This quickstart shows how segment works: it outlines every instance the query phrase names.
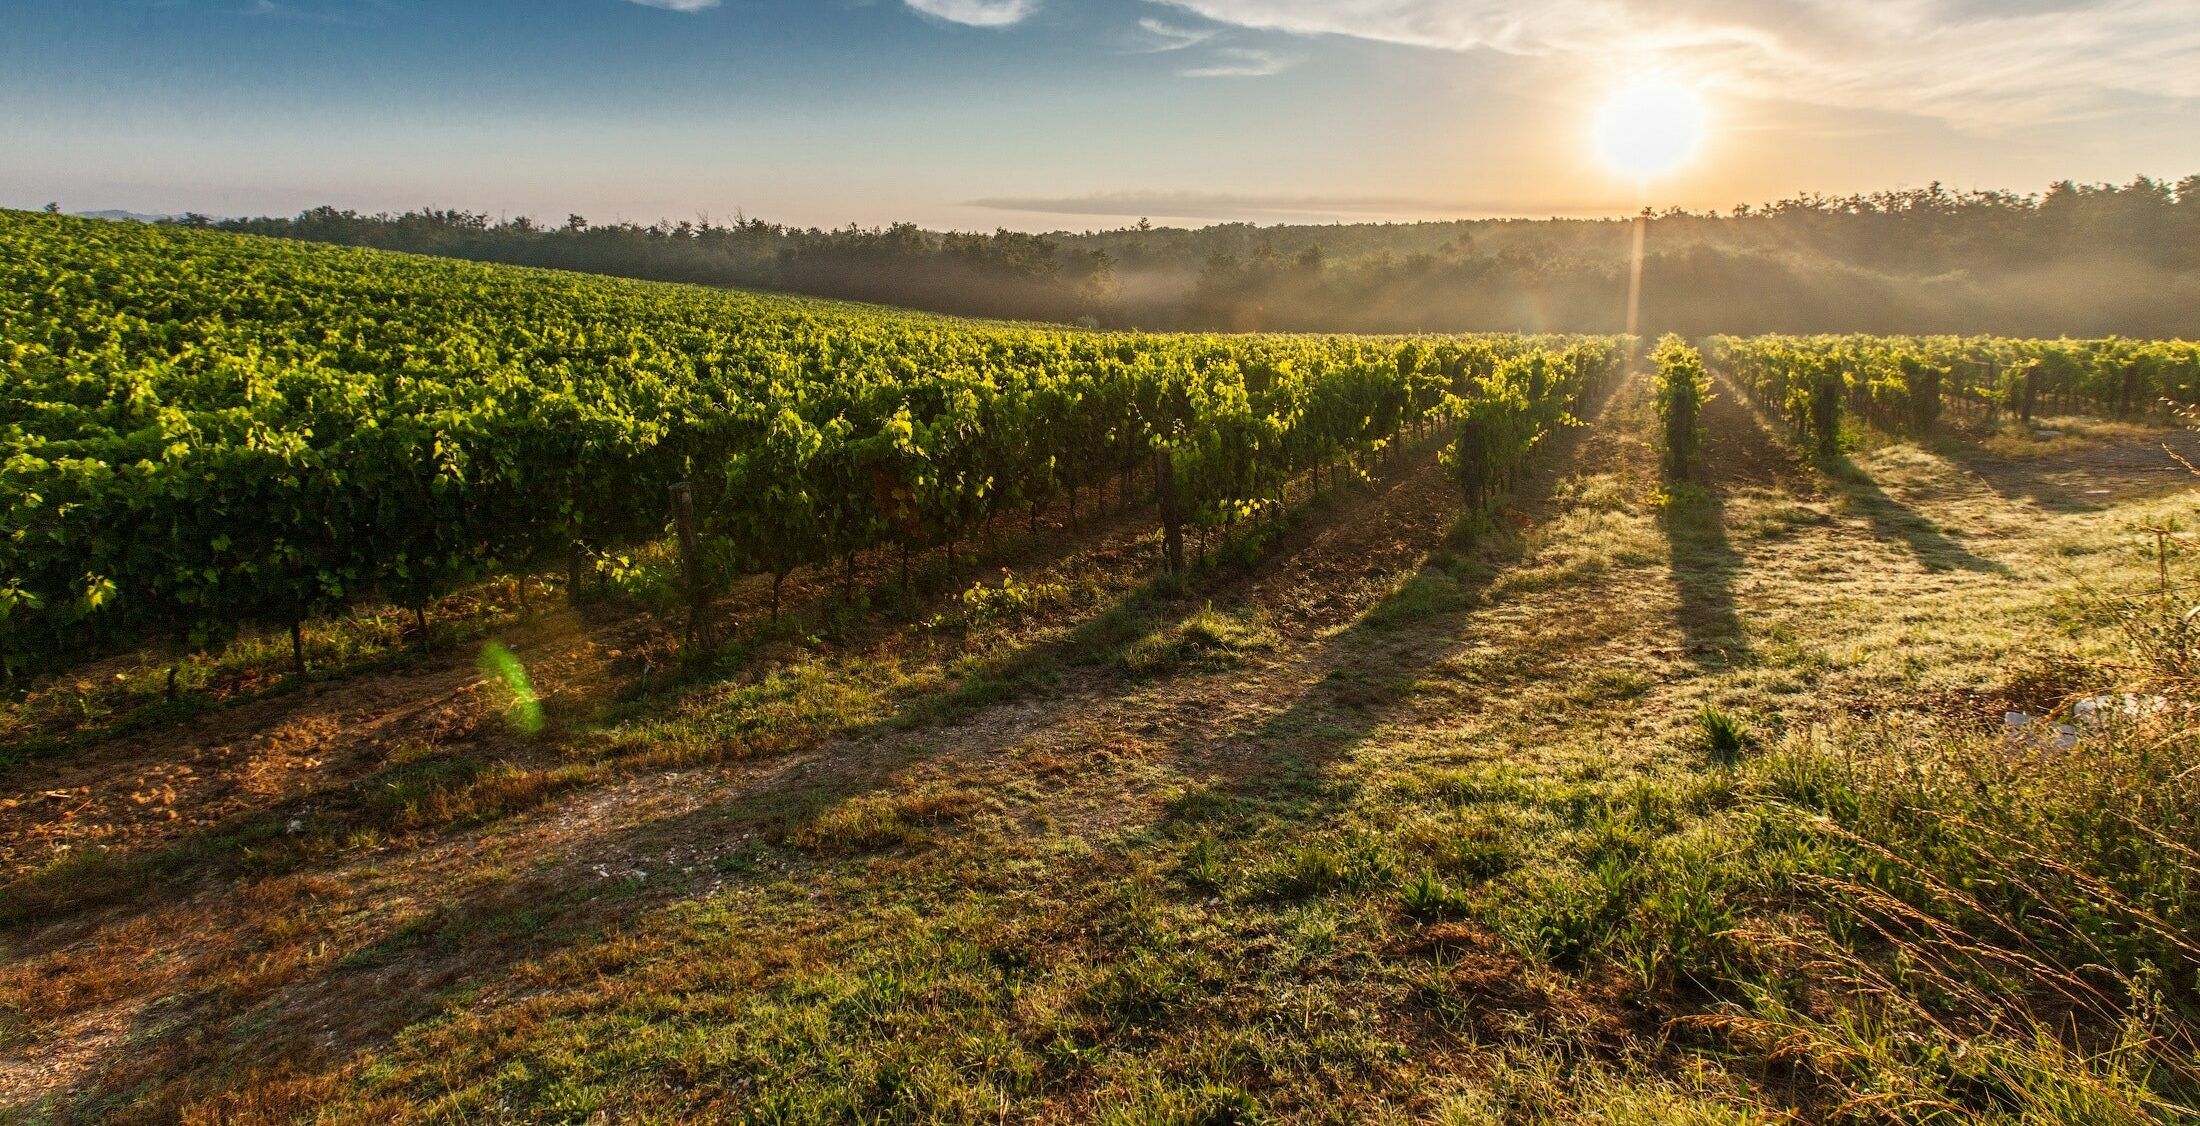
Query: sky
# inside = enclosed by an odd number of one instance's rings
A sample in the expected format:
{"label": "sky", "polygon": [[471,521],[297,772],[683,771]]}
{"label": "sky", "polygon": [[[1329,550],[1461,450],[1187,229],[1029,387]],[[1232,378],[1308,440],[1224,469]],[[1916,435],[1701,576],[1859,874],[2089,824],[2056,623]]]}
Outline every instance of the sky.
{"label": "sky", "polygon": [[[282,215],[323,203],[369,211],[448,207],[558,221],[754,216],[811,227],[910,221],[955,229],[1086,230],[1151,220],[1169,224],[1624,214],[1644,205],[1722,209],[1810,192],[1836,194],[1929,184],[2037,192],[2054,180],[2112,181],[2200,174],[2200,0],[0,0],[0,206]],[[1645,80],[1683,87],[1702,105],[1703,142],[1678,168],[1648,181],[1608,166],[1592,139],[1601,106]]]}

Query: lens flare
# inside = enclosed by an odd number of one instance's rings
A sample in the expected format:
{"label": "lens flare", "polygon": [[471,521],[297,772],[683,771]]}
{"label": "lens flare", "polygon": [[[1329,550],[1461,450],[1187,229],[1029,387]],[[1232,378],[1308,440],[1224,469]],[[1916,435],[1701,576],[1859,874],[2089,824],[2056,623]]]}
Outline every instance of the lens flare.
{"label": "lens flare", "polygon": [[478,666],[481,672],[503,690],[505,719],[514,729],[529,735],[539,732],[544,724],[543,708],[522,663],[509,649],[498,643],[490,642],[484,648]]}

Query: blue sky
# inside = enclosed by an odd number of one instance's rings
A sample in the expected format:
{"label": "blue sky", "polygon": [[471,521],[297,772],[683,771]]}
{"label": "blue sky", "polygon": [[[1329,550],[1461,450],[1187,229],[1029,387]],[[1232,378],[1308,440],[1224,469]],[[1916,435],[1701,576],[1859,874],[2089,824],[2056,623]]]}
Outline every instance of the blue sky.
{"label": "blue sky", "polygon": [[[2052,180],[2200,173],[2200,6],[2188,0],[921,0],[8,0],[0,6],[0,205],[285,214],[321,202],[372,210],[438,205],[559,219],[575,210],[594,219],[750,215],[819,226],[909,219],[935,226],[1085,229],[1136,221],[1288,220],[1616,213],[1643,201],[1717,208],[1807,190],[1842,192],[1931,182],[2035,190]],[[1614,86],[1651,71],[1700,89],[1712,126],[1698,159],[1647,189],[1600,166],[1586,138],[1594,110]]]}

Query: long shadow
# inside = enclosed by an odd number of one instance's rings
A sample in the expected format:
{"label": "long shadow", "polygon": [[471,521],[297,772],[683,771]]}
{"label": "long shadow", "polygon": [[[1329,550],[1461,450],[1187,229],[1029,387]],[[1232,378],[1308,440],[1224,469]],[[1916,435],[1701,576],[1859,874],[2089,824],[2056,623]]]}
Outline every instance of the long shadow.
{"label": "long shadow", "polygon": [[[694,882],[675,878],[578,882],[572,872],[582,860],[662,854],[666,844],[696,838],[772,840],[844,800],[887,790],[898,774],[956,746],[953,727],[927,729],[928,738],[901,737],[916,719],[944,725],[1042,684],[1070,664],[1103,662],[1138,633],[1195,611],[1192,594],[1148,581],[1133,588],[1064,639],[1020,646],[955,684],[891,699],[888,716],[846,727],[826,727],[747,752],[726,746],[718,762],[780,763],[730,797],[687,814],[563,842],[488,892],[428,886],[415,890],[428,912],[408,922],[380,924],[333,941],[351,946],[297,983],[245,986],[184,974],[182,987],[161,993],[116,1041],[133,1049],[107,1055],[60,1095],[56,1110],[87,1106],[223,1059],[323,1066],[437,1011],[452,994],[501,981],[521,964],[589,943],[609,927],[695,893]],[[376,797],[416,773],[487,774],[505,760],[555,762],[606,729],[606,716],[573,716],[543,749],[495,743],[342,780],[118,856],[109,866],[40,872],[0,887],[0,938],[17,960],[100,942],[106,928],[149,920],[163,911],[207,905],[216,931],[196,940],[219,947],[225,929],[241,947],[254,944],[254,890],[270,877],[317,876],[362,862],[349,850],[301,851],[297,824],[327,838],[381,829]],[[669,708],[748,676],[747,661],[730,654],[724,663],[666,680],[612,710],[612,716]],[[472,837],[514,817],[538,814],[562,794],[552,790],[544,801],[421,831],[426,837],[409,855]],[[859,753],[814,759],[807,755],[828,743],[861,748]],[[347,1013],[341,1036],[328,1032],[320,1013]],[[602,788],[631,775],[613,755]],[[301,991],[316,1001],[303,1015],[284,1008]],[[1070,549],[1042,543],[1032,555]],[[391,990],[391,980],[414,983],[414,988]]]}
{"label": "long shadow", "polygon": [[1701,668],[1734,667],[1754,659],[1732,589],[1747,560],[1729,543],[1726,527],[1726,497],[1732,489],[1789,490],[1808,488],[1808,472],[1796,464],[1793,453],[1779,443],[1744,391],[1721,375],[1702,419],[1706,433],[1697,474],[1707,488],[1676,490],[1675,501],[1660,513],[1660,528],[1667,540],[1671,580],[1677,599],[1676,622],[1686,640],[1691,661]]}
{"label": "long shadow", "polygon": [[[500,608],[501,577],[442,597],[429,607],[433,636],[430,644],[392,643],[356,656],[332,659],[314,650],[324,644],[309,640],[309,658],[316,666],[302,679],[284,669],[278,673],[255,667],[223,674],[225,681],[266,672],[265,679],[239,687],[185,691],[173,700],[150,696],[125,700],[115,715],[30,734],[0,748],[0,796],[18,796],[50,786],[39,774],[39,764],[117,739],[159,736],[197,720],[258,708],[273,712],[310,706],[323,692],[340,691],[370,678],[394,674],[435,672],[472,665],[480,641],[524,637],[564,613],[577,613],[597,629],[616,628],[651,616],[630,600],[591,594],[575,607],[562,596],[525,614]],[[939,547],[916,551],[909,573],[913,591],[900,590],[897,549],[877,546],[858,553],[858,582],[889,610],[927,604],[948,588],[995,567],[1040,567],[1101,544],[1114,545],[1125,527],[1142,522],[1154,503],[1143,495],[1125,501],[1120,494],[1114,504],[1069,520],[1059,500],[1024,521],[1007,519],[966,547],[959,565],[949,568]],[[798,569],[786,584],[787,620],[776,626],[764,625],[771,581],[763,575],[738,575],[712,608],[724,634],[737,638],[727,651],[738,652],[758,635],[799,636],[832,626],[843,597],[838,564]],[[338,622],[351,627],[397,612],[362,607]],[[679,626],[644,624],[677,638]],[[268,727],[286,719],[288,712],[268,717]],[[73,680],[80,669],[69,669],[56,679]]]}
{"label": "long shadow", "polygon": [[[1466,647],[1475,607],[1496,573],[1465,579],[1444,568],[1426,565],[1354,624],[1322,644],[1327,669],[1286,706],[1245,729],[1180,742],[1172,754],[1181,773],[1200,784],[1187,799],[1173,804],[1156,827],[1165,834],[1187,827],[1206,827],[1217,819],[1250,830],[1240,813],[1315,822],[1350,798],[1333,787],[1329,769],[1352,754],[1411,697],[1422,674]],[[1428,612],[1430,603],[1457,607]]]}
{"label": "long shadow", "polygon": [[[342,956],[315,965],[298,980],[246,985],[197,978],[147,1008],[124,1039],[131,1051],[110,1052],[64,1095],[63,1113],[184,1073],[204,1076],[211,1067],[237,1078],[263,1067],[298,1074],[336,1067],[353,1052],[379,1043],[463,993],[498,990],[520,967],[595,943],[604,931],[707,890],[712,878],[661,871],[653,877],[594,882],[575,876],[590,860],[663,856],[671,846],[747,848],[742,842],[770,842],[837,803],[890,789],[905,772],[980,737],[982,726],[930,726],[915,733],[896,717],[829,732],[819,739],[847,752],[758,759],[762,776],[743,779],[734,792],[680,815],[566,839],[532,856],[484,856],[515,874],[488,887],[423,888],[428,914],[408,925],[390,918],[337,940]],[[1304,780],[1302,808],[1315,808],[1324,765],[1367,737],[1425,668],[1463,644],[1473,605],[1522,545],[1510,541],[1483,555],[1483,566],[1429,566],[1326,645],[1351,656],[1290,706],[1238,738],[1250,776],[1286,771]],[[138,912],[219,886],[225,925],[254,934],[249,874],[187,863],[174,881],[128,909]],[[1044,652],[1007,656],[1000,673],[1019,683],[1082,654],[1105,662],[1131,630],[1117,622]],[[1110,609],[1146,627],[1198,606],[1198,599],[1147,590]],[[1582,434],[1563,434],[1520,490],[1522,498],[1549,494]],[[57,929],[96,941],[99,918],[44,929],[37,947],[49,951]],[[775,878],[761,869],[719,867],[724,888]],[[983,700],[969,706],[935,701],[934,721],[980,712]],[[1314,536],[1285,532],[1274,550],[1295,551]],[[346,1013],[340,1035],[330,1032],[324,1014]],[[1103,671],[1089,690],[1106,693],[1116,682]],[[1218,576],[1225,588],[1246,576]],[[775,858],[798,854],[766,845]]]}
{"label": "long shadow", "polygon": [[[2007,567],[1974,554],[1931,520],[1888,494],[1859,466],[1843,453],[1818,458],[1819,477],[1830,485],[1852,511],[1866,518],[1877,537],[1902,543],[1931,571],[1962,570],[2007,575]],[[1775,449],[1771,427],[1740,386],[1721,374],[1715,378],[1719,394],[1711,408],[1729,418],[1729,425],[1757,440],[1736,445],[1754,444],[1765,450]],[[1778,481],[1801,485],[1792,462],[1783,457],[1758,457],[1758,475],[1766,485]],[[1704,542],[1705,561],[1716,565],[1718,553],[1723,549],[1723,530],[1715,543]],[[1714,479],[1725,479],[1725,475],[1714,472]],[[1765,473],[1766,467],[1776,467],[1775,472]]]}
{"label": "long shadow", "polygon": [[[968,730],[951,725],[1071,664],[1109,666],[1109,657],[1142,633],[1195,612],[1208,588],[1228,586],[1313,540],[1316,529],[1284,525],[1267,552],[1240,566],[1216,568],[1196,592],[1143,583],[1064,639],[1022,646],[1001,657],[983,678],[1001,690],[972,689],[970,681],[895,701],[895,714],[776,749],[760,777],[743,781],[735,793],[685,814],[559,842],[490,890],[424,888],[428,914],[409,923],[389,922],[345,938],[350,948],[300,981],[249,987],[190,977],[135,1019],[123,1038],[134,1050],[106,1056],[62,1096],[62,1106],[83,1105],[221,1060],[331,1067],[343,1053],[380,1041],[438,1008],[455,992],[493,986],[520,966],[592,942],[605,928],[697,893],[695,880],[660,874],[657,879],[578,883],[573,874],[586,859],[661,856],[669,845],[698,840],[771,842],[840,802],[888,790],[902,773],[961,745]],[[384,778],[377,774],[337,784],[198,833],[157,851],[109,894],[72,902],[69,888],[10,886],[10,893],[37,892],[37,907],[0,929],[19,955],[96,941],[103,927],[187,903],[212,887],[231,889],[210,909],[245,942],[252,933],[248,889],[268,874],[310,874],[357,861],[337,854],[282,862],[254,849],[281,849],[285,823],[295,814],[337,819],[365,808]],[[727,678],[709,675],[653,691],[650,701],[668,706]],[[432,831],[431,847],[478,831],[475,824]],[[332,1037],[317,1014],[347,1012],[344,1034]],[[1308,524],[1358,515],[1358,506],[1308,514]],[[316,999],[309,1013],[290,1011],[285,1000],[303,993]],[[827,744],[851,748],[848,754],[804,754]],[[921,733],[910,732],[912,714],[929,722]],[[392,980],[420,985],[392,991]],[[749,879],[735,871],[725,887]]]}
{"label": "long shadow", "polygon": [[[514,874],[493,884],[407,888],[425,910],[408,920],[386,917],[367,928],[329,937],[337,952],[295,981],[223,981],[218,958],[207,977],[188,972],[141,1011],[114,1042],[130,1050],[105,1053],[51,1108],[64,1116],[184,1074],[204,1078],[216,1067],[236,1077],[257,1067],[291,1073],[336,1067],[350,1052],[389,1042],[401,1029],[443,1010],[452,997],[498,987],[523,966],[587,947],[611,930],[717,886],[730,889],[771,876],[722,866],[726,857],[704,856],[701,876],[665,870],[653,859],[698,841],[723,841],[730,856],[746,841],[790,857],[770,843],[839,802],[889,790],[899,774],[960,745],[952,725],[911,736],[898,716],[835,731],[756,762],[765,769],[729,795],[679,815],[569,839],[533,855],[490,857]],[[214,933],[174,937],[178,946],[256,945],[261,876],[312,874],[357,858],[320,858],[255,870],[251,846],[235,847],[217,838],[242,833],[279,849],[283,813],[358,804],[376,783],[373,776],[209,832],[166,863],[155,857],[139,894],[109,895],[80,903],[54,899],[52,912],[0,928],[15,958],[98,943],[105,927],[132,924],[161,910],[196,904],[209,889],[227,889],[209,905]],[[638,862],[647,875],[616,870],[590,878],[589,863]],[[467,839],[482,826],[462,826],[437,834],[429,847]],[[829,743],[852,748],[849,754],[809,754]],[[481,876],[480,862],[461,859],[464,873]],[[346,1015],[338,1031],[326,1024],[332,1011]]]}
{"label": "long shadow", "polygon": [[1660,526],[1668,541],[1670,574],[1678,600],[1676,619],[1684,635],[1692,662],[1700,668],[1729,668],[1748,663],[1754,657],[1737,609],[1733,586],[1746,561],[1732,546],[1725,531],[1723,498],[1715,493],[1707,493],[1667,507],[1660,516]]}
{"label": "long shadow", "polygon": [[2082,514],[2102,511],[2121,500],[2191,486],[2191,471],[2176,458],[2200,465],[2200,435],[2178,429],[2154,438],[2036,459],[1994,457],[1972,440],[1950,434],[1932,443],[1932,450],[1970,472],[2001,498],[2057,514]]}
{"label": "long shadow", "polygon": [[[835,575],[805,575],[779,623],[767,623],[758,614],[746,629],[724,622],[729,640],[714,658],[659,669],[626,657],[623,670],[632,674],[607,702],[591,702],[572,716],[552,716],[553,730],[532,745],[473,745],[404,770],[370,769],[177,833],[116,848],[78,853],[79,863],[0,882],[0,932],[50,923],[125,899],[143,909],[193,893],[202,879],[322,870],[343,863],[341,855],[309,861],[296,856],[300,833],[388,832],[368,811],[374,795],[419,773],[487,767],[508,761],[525,766],[571,761],[560,748],[622,721],[677,707],[695,695],[768,675],[789,638],[827,637],[842,651],[864,651],[931,610],[954,605],[955,579],[984,574],[983,566],[1047,567],[1082,552],[1136,552],[1148,505],[1131,504],[1102,516],[1088,513],[1077,530],[1049,523],[1031,534],[1012,527],[995,552],[952,573],[936,560],[919,561],[911,593],[892,588],[895,561],[883,550],[866,554],[864,581],[898,603],[877,614],[847,608]],[[1167,583],[1143,582],[1063,639],[1026,645],[987,661],[952,692],[934,698],[894,700],[916,719],[937,719],[1049,681],[1066,667],[1127,644],[1141,631],[1197,605],[1169,602]],[[233,707],[263,706],[256,728],[271,731],[307,708],[322,707],[316,692],[296,693],[285,688]],[[426,676],[474,664],[471,648],[447,645],[430,654],[408,654],[407,660]],[[502,635],[516,645],[539,630],[555,630],[551,615],[518,620]],[[129,762],[168,762],[156,745],[120,761],[115,773],[127,783]],[[750,577],[747,602],[727,601],[720,611],[760,606],[765,580]],[[656,627],[639,614],[612,626],[652,631]],[[37,781],[0,767],[0,783]],[[326,685],[339,690],[350,672]],[[655,632],[677,639],[673,625]]]}
{"label": "long shadow", "polygon": [[[1528,543],[1521,535],[1504,535],[1482,543],[1474,558],[1445,565],[1428,562],[1345,629],[1327,638],[1314,662],[1329,669],[1290,702],[1250,728],[1177,746],[1174,756],[1184,774],[1207,784],[1170,808],[1155,828],[1164,833],[1211,827],[1216,821],[1248,831],[1265,816],[1314,821],[1344,806],[1350,795],[1336,790],[1330,780],[1330,766],[1345,759],[1411,699],[1424,673],[1468,647],[1476,613],[1499,578],[1525,557]],[[1527,511],[1545,510],[1558,485],[1580,464],[1581,449],[1592,429],[1604,423],[1627,381],[1615,380],[1584,408],[1585,425],[1561,432],[1541,453],[1512,494],[1511,505]]]}
{"label": "long shadow", "polygon": [[[63,1107],[90,1105],[169,1075],[220,1066],[236,1077],[260,1068],[296,1073],[334,1067],[356,1050],[384,1043],[412,1023],[444,1010],[453,996],[496,993],[520,968],[588,947],[608,928],[621,927],[703,891],[694,879],[666,873],[575,888],[570,870],[590,858],[662,856],[670,845],[702,839],[729,842],[728,854],[778,835],[843,801],[888,791],[905,771],[962,746],[970,730],[951,726],[910,733],[888,719],[836,737],[852,753],[809,756],[729,797],[678,816],[567,843],[487,892],[457,889],[419,921],[358,939],[351,951],[299,982],[245,989],[218,982],[201,983],[148,1009],[125,1039],[133,1051],[113,1055],[64,1096]],[[1314,816],[1324,805],[1323,767],[1366,737],[1421,671],[1461,645],[1470,611],[1420,612],[1425,606],[1470,598],[1495,576],[1462,582],[1444,568],[1426,567],[1411,581],[1329,644],[1352,654],[1384,652],[1374,663],[1356,660],[1318,683],[1299,701],[1242,738],[1267,761],[1256,765],[1277,811]],[[766,869],[727,877],[728,889],[774,878]],[[331,1039],[322,1018],[328,1011],[348,1014],[341,1038]],[[315,999],[303,1012],[286,1003],[301,994]]]}
{"label": "long shadow", "polygon": [[[560,751],[623,722],[675,710],[686,700],[772,671],[760,653],[778,637],[807,635],[828,627],[838,596],[827,591],[787,614],[783,622],[734,639],[714,661],[629,683],[613,704],[590,715],[554,717],[552,737],[542,745],[493,744],[339,779],[208,825],[121,851],[84,854],[86,863],[33,873],[0,885],[0,933],[53,926],[125,900],[140,911],[178,902],[200,891],[205,881],[325,871],[348,863],[340,849],[314,855],[300,847],[312,838],[398,831],[377,810],[376,796],[424,777],[431,781],[457,774],[462,782],[507,762],[538,766],[571,760]],[[759,747],[724,747],[720,762],[796,752],[828,740],[862,740],[876,733],[955,720],[993,704],[1045,689],[1072,671],[1112,668],[1134,642],[1157,630],[1167,630],[1312,544],[1325,528],[1354,518],[1417,472],[1418,461],[1367,486],[1350,486],[1347,495],[1323,494],[1261,529],[1248,530],[1183,579],[1157,575],[1138,582],[1064,634],[1018,644],[973,663],[949,686],[889,698],[889,718],[860,726],[801,733],[792,743],[763,740]],[[1058,560],[1076,551],[1068,537],[1035,538],[1008,561],[1024,567]],[[486,816],[419,830],[433,835],[473,828],[530,812],[536,804],[524,804]],[[865,650],[896,627],[877,620],[841,640],[847,649]],[[789,806],[788,815],[801,818],[854,793],[819,790],[818,804]],[[604,760],[612,782],[622,776],[615,755]],[[1105,550],[1124,550],[1110,538]]]}
{"label": "long shadow", "polygon": [[1937,523],[1891,496],[1845,454],[1836,454],[1821,460],[1826,480],[1841,494],[1849,510],[1865,517],[1878,538],[1902,543],[1929,571],[1942,572],[1956,570],[2003,575],[2010,574],[2007,566],[1977,555],[1941,529]]}

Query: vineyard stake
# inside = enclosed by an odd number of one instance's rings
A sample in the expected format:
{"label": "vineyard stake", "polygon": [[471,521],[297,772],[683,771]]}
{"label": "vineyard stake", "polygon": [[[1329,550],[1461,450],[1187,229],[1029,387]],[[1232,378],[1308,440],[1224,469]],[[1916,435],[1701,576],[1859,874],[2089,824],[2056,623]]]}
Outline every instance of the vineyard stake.
{"label": "vineyard stake", "polygon": [[1163,533],[1164,564],[1169,575],[1178,575],[1184,571],[1184,544],[1173,470],[1173,456],[1166,448],[1156,451],[1155,474]]}
{"label": "vineyard stake", "polygon": [[709,595],[702,571],[701,551],[694,518],[692,487],[688,482],[679,482],[669,487],[677,535],[684,583],[689,605],[687,637],[705,651],[716,649],[718,642],[716,630],[709,614]]}

